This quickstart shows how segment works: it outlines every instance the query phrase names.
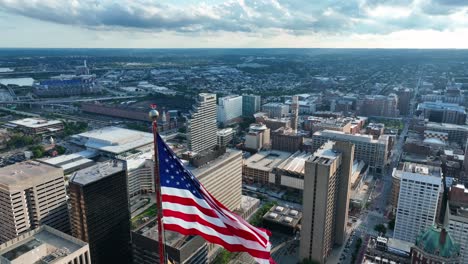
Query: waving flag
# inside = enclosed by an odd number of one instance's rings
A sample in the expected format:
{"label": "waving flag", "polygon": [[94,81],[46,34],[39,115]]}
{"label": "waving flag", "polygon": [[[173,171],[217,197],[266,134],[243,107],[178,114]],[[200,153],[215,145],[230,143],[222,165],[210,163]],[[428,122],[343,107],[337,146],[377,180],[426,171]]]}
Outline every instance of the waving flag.
{"label": "waving flag", "polygon": [[165,229],[177,232],[186,235],[198,235],[202,237],[207,241],[219,245],[232,252],[246,252],[252,256],[258,263],[274,263],[270,256],[270,251],[271,245],[269,241],[269,232],[251,225],[243,219],[230,211],[210,194],[205,189],[189,170],[185,169],[182,163],[158,135],[158,149],[163,215],[163,225]]}

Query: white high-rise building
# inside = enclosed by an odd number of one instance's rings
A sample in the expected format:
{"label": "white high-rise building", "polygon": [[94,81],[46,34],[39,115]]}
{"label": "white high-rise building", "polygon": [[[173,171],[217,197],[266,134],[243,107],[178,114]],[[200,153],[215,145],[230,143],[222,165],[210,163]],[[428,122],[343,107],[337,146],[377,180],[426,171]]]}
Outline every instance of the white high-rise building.
{"label": "white high-rise building", "polygon": [[242,100],[242,96],[232,95],[224,97],[223,97],[219,99],[218,109],[217,107],[218,114],[217,118],[218,122],[223,123],[223,124],[241,116],[242,116],[242,106],[243,102]]}
{"label": "white high-rise building", "polygon": [[217,130],[218,132],[216,121],[216,94],[204,93],[200,93],[197,102],[193,107],[191,113],[191,117],[188,121],[188,146],[191,152],[200,152],[211,148],[217,145]]}
{"label": "white high-rise building", "polygon": [[449,199],[447,203],[445,218],[444,223],[447,229],[454,241],[460,245],[461,263],[468,264],[468,188],[461,184],[451,187],[448,195]]}
{"label": "white high-rise building", "polygon": [[414,242],[417,236],[423,231],[434,225],[437,217],[439,199],[442,189],[442,175],[441,168],[437,167],[412,163],[406,162],[400,172],[401,178],[394,234],[394,238],[410,242]]}

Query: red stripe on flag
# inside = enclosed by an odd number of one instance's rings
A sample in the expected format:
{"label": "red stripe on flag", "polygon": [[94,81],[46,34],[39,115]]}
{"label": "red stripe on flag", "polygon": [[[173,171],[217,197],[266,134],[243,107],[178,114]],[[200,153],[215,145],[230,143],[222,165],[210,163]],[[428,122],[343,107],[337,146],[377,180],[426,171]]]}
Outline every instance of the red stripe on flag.
{"label": "red stripe on flag", "polygon": [[209,227],[222,234],[232,236],[237,236],[247,240],[252,240],[250,241],[258,242],[258,236],[246,230],[241,230],[231,226],[224,223],[226,227],[221,227],[213,224],[205,219],[201,216],[196,214],[190,214],[182,213],[168,209],[164,209],[162,214],[166,217],[174,217],[183,220],[187,222],[196,222],[202,225]]}
{"label": "red stripe on flag", "polygon": [[233,252],[246,252],[253,257],[261,259],[270,260],[270,252],[251,249],[239,244],[230,244],[226,242],[220,238],[215,236],[209,235],[197,229],[193,228],[187,229],[178,225],[174,224],[165,224],[164,226],[166,230],[171,230],[180,233],[184,235],[198,235],[202,237],[209,242],[217,244],[223,247],[227,250]]}

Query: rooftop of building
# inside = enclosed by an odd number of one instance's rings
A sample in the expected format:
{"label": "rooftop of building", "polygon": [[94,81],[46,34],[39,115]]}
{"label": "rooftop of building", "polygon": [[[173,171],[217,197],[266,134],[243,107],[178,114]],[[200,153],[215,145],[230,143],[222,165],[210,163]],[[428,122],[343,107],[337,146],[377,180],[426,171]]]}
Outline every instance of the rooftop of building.
{"label": "rooftop of building", "polygon": [[420,109],[442,110],[446,110],[455,111],[463,113],[467,113],[466,112],[464,107],[457,104],[451,103],[446,103],[442,102],[438,101],[440,102],[423,102],[419,104],[417,108]]}
{"label": "rooftop of building", "polygon": [[331,139],[338,138],[351,141],[357,141],[367,143],[383,143],[382,140],[378,139],[373,139],[373,136],[369,135],[359,134],[350,134],[340,131],[328,130],[324,130],[322,131],[318,131],[313,134],[314,137],[321,136],[327,137]]}
{"label": "rooftop of building", "polygon": [[61,124],[62,122],[59,120],[48,120],[41,118],[31,117],[33,118],[27,118],[11,121],[9,121],[9,123],[14,125],[21,126],[29,128],[38,128],[45,127],[53,125]]}
{"label": "rooftop of building", "polygon": [[438,178],[442,177],[442,171],[440,167],[433,166],[415,163],[407,162],[405,162],[402,168],[402,172],[408,172],[417,174],[421,175],[437,177]]}
{"label": "rooftop of building", "polygon": [[460,253],[460,245],[456,243],[452,238],[450,234],[445,229],[437,228],[436,226],[432,226],[427,230],[422,232],[416,239],[415,245],[422,250],[427,253],[445,258],[449,258],[458,257]]}
{"label": "rooftop of building", "polygon": [[125,170],[123,163],[116,160],[110,160],[112,161],[100,162],[93,166],[74,172],[70,178],[70,182],[84,186],[91,183],[95,182],[108,176]]}
{"label": "rooftop of building", "polygon": [[187,163],[185,167],[191,171],[196,177],[200,179],[199,176],[204,174],[207,171],[213,168],[226,161],[226,159],[233,157],[236,155],[242,156],[242,151],[237,150],[228,148],[224,154],[212,160],[205,164],[198,167],[195,167]]}
{"label": "rooftop of building", "polygon": [[116,127],[111,126],[83,133],[73,136],[75,143],[81,144],[89,148],[111,153],[114,154],[120,154],[127,151],[151,144],[153,141],[153,135],[150,133]]}
{"label": "rooftop of building", "polygon": [[268,103],[267,103],[263,105],[262,106],[262,107],[265,106],[277,107],[280,106],[287,106],[286,104],[279,102],[270,102]]}
{"label": "rooftop of building", "polygon": [[308,161],[310,162],[322,164],[326,165],[330,163],[332,161],[338,158],[340,154],[339,152],[333,149],[335,142],[331,141],[327,141],[318,149],[316,151],[311,157]]}
{"label": "rooftop of building", "polygon": [[290,172],[291,173],[304,175],[305,164],[305,161],[311,158],[313,154],[305,152],[298,151],[292,155],[285,160],[277,166],[277,170],[278,169]]}
{"label": "rooftop of building", "polygon": [[461,125],[446,123],[427,122],[425,126],[426,126],[426,128],[438,129],[445,130],[463,130],[468,131],[468,126],[466,125]]}
{"label": "rooftop of building", "polygon": [[51,165],[60,167],[65,171],[72,170],[75,168],[79,168],[84,165],[87,164],[91,166],[95,162],[92,160],[87,158],[79,153],[72,153],[74,154],[62,155],[51,158],[46,158],[39,160],[43,163],[45,163]]}
{"label": "rooftop of building", "polygon": [[367,128],[372,129],[384,129],[385,127],[386,126],[382,123],[369,123],[367,127]]}
{"label": "rooftop of building", "polygon": [[[196,236],[186,236],[176,232],[165,230],[164,233],[164,241],[166,245],[175,248],[180,248],[184,245]],[[153,240],[158,241],[158,229],[157,220],[153,219],[143,226],[133,231],[137,233]]]}
{"label": "rooftop of building", "polygon": [[30,187],[46,182],[59,177],[63,177],[63,169],[58,167],[31,160],[32,161],[28,161],[17,163],[4,167],[0,168],[0,185],[6,185],[10,189],[16,189],[23,190]]}
{"label": "rooftop of building", "polygon": [[[38,263],[54,263],[62,258],[67,256],[84,247],[87,246],[87,243],[47,226],[42,226],[34,230],[24,233],[18,237],[0,245],[0,263],[15,263],[14,260],[26,254],[30,254],[30,258],[37,259]],[[38,250],[39,246],[46,250]]]}
{"label": "rooftop of building", "polygon": [[299,131],[294,131],[294,129],[289,127],[280,127],[274,131],[274,134],[286,136],[291,136],[298,137],[302,136],[303,137],[309,135],[309,132],[305,131],[297,130]]}
{"label": "rooftop of building", "polygon": [[235,131],[231,128],[223,128],[225,129],[221,129],[217,131],[217,135],[220,136],[225,136],[235,133]]}
{"label": "rooftop of building", "polygon": [[272,222],[291,227],[296,227],[299,223],[302,218],[302,212],[298,211],[298,210],[286,207],[275,205],[266,213],[263,217],[264,220]]}
{"label": "rooftop of building", "polygon": [[314,116],[310,116],[306,118],[309,121],[313,121],[315,126],[328,126],[343,127],[349,124],[353,119],[354,118],[344,117],[332,118],[334,117],[328,118]]}
{"label": "rooftop of building", "polygon": [[257,153],[250,157],[246,160],[244,160],[244,166],[255,169],[266,171],[271,171],[282,162],[288,158],[291,154],[290,152],[286,152],[274,150],[269,151],[262,151]]}

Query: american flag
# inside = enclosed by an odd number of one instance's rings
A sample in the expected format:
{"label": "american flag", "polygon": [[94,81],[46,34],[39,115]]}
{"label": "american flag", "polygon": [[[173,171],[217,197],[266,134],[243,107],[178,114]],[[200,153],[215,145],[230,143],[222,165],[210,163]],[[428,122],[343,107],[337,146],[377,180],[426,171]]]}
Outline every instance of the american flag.
{"label": "american flag", "polygon": [[202,237],[207,241],[219,245],[232,252],[246,252],[252,256],[258,263],[274,263],[270,256],[271,245],[269,241],[270,232],[266,230],[252,226],[239,216],[230,211],[210,194],[206,190],[194,176],[190,171],[186,169],[177,157],[158,135],[158,152],[163,214],[163,225],[165,229],[177,232],[186,235],[198,235]]}

